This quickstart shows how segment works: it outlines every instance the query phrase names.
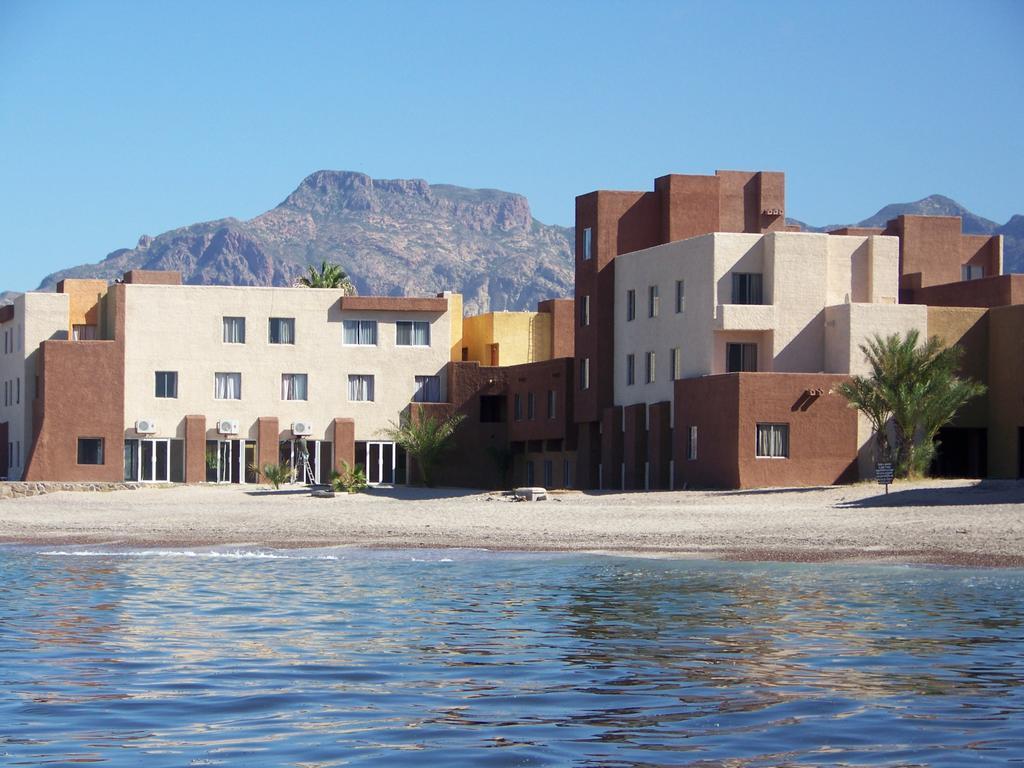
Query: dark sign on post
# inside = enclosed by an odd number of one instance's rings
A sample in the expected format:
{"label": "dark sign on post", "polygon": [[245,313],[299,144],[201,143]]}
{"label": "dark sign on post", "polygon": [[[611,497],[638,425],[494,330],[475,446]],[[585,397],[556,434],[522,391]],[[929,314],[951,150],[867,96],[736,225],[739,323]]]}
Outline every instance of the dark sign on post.
{"label": "dark sign on post", "polygon": [[886,495],[888,492],[888,487],[892,482],[894,478],[894,468],[892,463],[876,463],[875,470],[876,482],[885,485]]}

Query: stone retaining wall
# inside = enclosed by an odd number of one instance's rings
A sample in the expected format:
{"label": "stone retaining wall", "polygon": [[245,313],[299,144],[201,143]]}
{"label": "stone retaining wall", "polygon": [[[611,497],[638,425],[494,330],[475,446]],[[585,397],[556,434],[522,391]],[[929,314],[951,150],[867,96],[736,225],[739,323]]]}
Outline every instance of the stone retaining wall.
{"label": "stone retaining wall", "polygon": [[0,482],[0,499],[36,496],[59,491],[102,491],[135,490],[140,487],[138,483],[82,482]]}

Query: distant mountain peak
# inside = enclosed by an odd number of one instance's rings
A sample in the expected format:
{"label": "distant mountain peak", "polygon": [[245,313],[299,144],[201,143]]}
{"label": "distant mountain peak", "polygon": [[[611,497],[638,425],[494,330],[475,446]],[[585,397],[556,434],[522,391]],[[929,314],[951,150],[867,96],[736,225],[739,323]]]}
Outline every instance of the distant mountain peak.
{"label": "distant mountain peak", "polygon": [[933,194],[917,201],[904,203],[896,203],[885,206],[872,216],[858,223],[861,227],[884,227],[888,221],[902,215],[957,216],[962,218],[965,233],[992,234],[1000,227],[997,223],[976,215],[953,199],[939,194]]}

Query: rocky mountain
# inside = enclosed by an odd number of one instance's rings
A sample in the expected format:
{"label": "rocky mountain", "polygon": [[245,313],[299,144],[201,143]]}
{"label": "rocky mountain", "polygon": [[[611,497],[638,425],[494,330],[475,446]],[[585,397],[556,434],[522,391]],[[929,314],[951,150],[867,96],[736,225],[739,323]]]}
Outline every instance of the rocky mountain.
{"label": "rocky mountain", "polygon": [[143,235],[135,248],[114,251],[99,263],[63,270],[46,277],[39,288],[48,290],[65,277],[101,277],[113,280],[131,268],[179,270],[190,284],[289,285],[311,265],[324,259],[343,265],[361,294],[392,295],[424,295],[446,290],[462,291],[467,311],[532,309],[540,299],[572,295],[572,229],[544,224],[533,218],[525,197],[497,190],[429,184],[421,180],[376,180],[357,172],[319,171],[310,175],[280,205],[250,220],[224,219],[200,223],[151,237]]}
{"label": "rocky mountain", "polygon": [[0,294],[0,306],[12,303],[13,299],[19,294],[17,292],[9,291],[2,291]]}
{"label": "rocky mountain", "polygon": [[840,224],[816,227],[794,219],[787,219],[788,222],[800,225],[805,231],[825,232],[845,226],[884,227],[888,221],[900,215],[926,215],[959,216],[963,219],[963,232],[971,234],[1004,235],[1004,272],[1024,272],[1024,215],[1015,215],[1006,224],[1002,225],[973,213],[952,199],[939,195],[932,195],[914,202],[890,204],[879,210],[876,214],[853,225]]}

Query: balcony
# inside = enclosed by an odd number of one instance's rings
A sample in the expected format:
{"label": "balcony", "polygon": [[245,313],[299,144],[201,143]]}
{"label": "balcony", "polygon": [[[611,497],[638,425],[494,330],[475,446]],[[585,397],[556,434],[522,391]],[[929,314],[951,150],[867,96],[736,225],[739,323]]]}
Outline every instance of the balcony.
{"label": "balcony", "polygon": [[775,306],[771,305],[731,304],[717,304],[713,329],[717,331],[767,331],[774,330],[776,326]]}

